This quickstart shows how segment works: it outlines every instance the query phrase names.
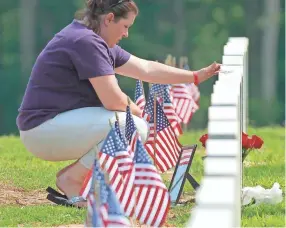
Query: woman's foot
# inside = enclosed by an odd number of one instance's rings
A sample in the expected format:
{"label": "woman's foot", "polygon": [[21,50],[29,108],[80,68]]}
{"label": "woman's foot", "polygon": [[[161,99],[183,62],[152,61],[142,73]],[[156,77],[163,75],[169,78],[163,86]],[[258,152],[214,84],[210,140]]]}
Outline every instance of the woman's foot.
{"label": "woman's foot", "polygon": [[[56,175],[57,180],[58,182],[58,178],[63,175],[66,171],[74,165],[75,165],[77,161],[76,161],[71,164],[65,167],[59,171],[58,172]],[[57,181],[56,184],[59,190],[63,193],[66,193],[57,185]]]}
{"label": "woman's foot", "polygon": [[[57,187],[70,199],[73,197],[79,196],[80,191],[84,180],[88,172],[88,169],[78,162],[75,162],[62,170],[58,173],[56,183]],[[81,207],[85,207],[87,206],[86,202],[80,202],[75,204],[77,205],[75,206]]]}

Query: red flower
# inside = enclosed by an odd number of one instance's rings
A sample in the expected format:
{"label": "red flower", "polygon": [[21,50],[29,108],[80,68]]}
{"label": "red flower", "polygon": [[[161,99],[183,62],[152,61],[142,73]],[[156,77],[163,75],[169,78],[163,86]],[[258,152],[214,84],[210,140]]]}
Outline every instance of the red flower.
{"label": "red flower", "polygon": [[261,138],[255,135],[254,134],[250,140],[251,148],[258,149],[260,149],[262,146],[264,142]]}
{"label": "red flower", "polygon": [[203,147],[205,147],[207,139],[208,139],[208,134],[203,134],[205,135],[201,136],[200,140],[199,140],[202,144]]}
{"label": "red flower", "polygon": [[248,135],[243,132],[242,133],[242,145],[243,149],[248,149],[250,145],[250,140],[248,136]]}
{"label": "red flower", "polygon": [[[260,149],[262,146],[264,142],[261,138],[255,135],[254,135],[251,137],[249,137],[246,133],[242,132],[241,138],[242,150],[242,160],[243,162],[248,155],[253,149]],[[201,136],[199,140],[202,144],[203,147],[206,147],[206,142],[208,139],[208,134],[205,134]]]}

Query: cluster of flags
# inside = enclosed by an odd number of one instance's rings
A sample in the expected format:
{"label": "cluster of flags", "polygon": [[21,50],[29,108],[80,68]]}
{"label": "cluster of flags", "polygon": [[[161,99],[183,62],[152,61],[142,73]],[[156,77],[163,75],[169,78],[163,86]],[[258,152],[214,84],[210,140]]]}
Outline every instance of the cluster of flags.
{"label": "cluster of flags", "polygon": [[129,105],[126,111],[126,124],[125,135],[120,131],[118,120],[112,128],[106,138],[102,147],[95,160],[94,166],[90,171],[86,178],[85,183],[80,194],[87,199],[88,205],[88,213],[86,222],[87,226],[100,227],[117,226],[128,227],[132,226],[127,218],[139,221],[139,223],[157,227],[162,225],[165,221],[170,205],[170,198],[168,190],[145,148],[137,131]]}
{"label": "cluster of flags", "polygon": [[193,115],[199,108],[199,101],[200,95],[198,87],[192,83],[190,84],[162,85],[164,84],[152,84],[150,88],[148,99],[145,98],[141,81],[137,80],[135,94],[135,103],[142,109],[142,117],[149,123],[150,131],[149,136],[145,144],[145,148],[153,160],[155,165],[162,173],[170,169],[176,165],[181,151],[181,146],[177,138],[179,136],[183,133],[181,124],[188,124],[190,121]]}
{"label": "cluster of flags", "polygon": [[[157,227],[164,224],[170,205],[170,196],[167,188],[161,178],[160,174],[176,166],[182,149],[182,147],[177,138],[183,133],[181,123],[187,124],[190,120],[194,112],[198,109],[199,91],[193,84],[168,85],[154,84],[150,87],[148,99],[145,96],[142,82],[137,79],[135,94],[135,103],[139,106],[142,111],[142,116],[149,124],[149,135],[145,143],[142,142],[137,130],[131,113],[130,106],[127,106],[126,115],[125,134],[122,133],[117,119],[114,126],[111,125],[111,129],[95,159],[94,165],[87,175],[80,193],[88,201],[88,213],[86,221],[86,226],[100,227],[117,226],[128,227],[132,226],[128,217],[133,221],[137,220],[139,223]],[[182,154],[183,159],[182,163],[187,162],[188,154]]]}

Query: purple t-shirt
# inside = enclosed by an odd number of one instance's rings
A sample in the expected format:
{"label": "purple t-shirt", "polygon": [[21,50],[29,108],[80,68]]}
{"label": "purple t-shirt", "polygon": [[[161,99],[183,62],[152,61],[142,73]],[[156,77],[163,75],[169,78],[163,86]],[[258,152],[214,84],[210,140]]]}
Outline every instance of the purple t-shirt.
{"label": "purple t-shirt", "polygon": [[94,77],[115,74],[114,68],[121,66],[129,60],[130,54],[118,46],[109,48],[103,39],[85,26],[74,20],[74,21],[54,36],[54,37],[47,45],[38,57],[33,68],[19,112],[17,119],[17,123],[19,130],[25,131],[33,128],[54,117],[59,113],[84,107],[100,107],[102,104],[88,79]]}

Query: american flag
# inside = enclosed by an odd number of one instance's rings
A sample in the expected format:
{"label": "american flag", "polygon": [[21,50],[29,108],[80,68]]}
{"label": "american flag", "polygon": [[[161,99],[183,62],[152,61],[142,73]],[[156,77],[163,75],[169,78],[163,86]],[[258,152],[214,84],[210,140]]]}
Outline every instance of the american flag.
{"label": "american flag", "polygon": [[146,102],[144,94],[144,90],[143,87],[142,82],[141,80],[137,80],[136,82],[135,97],[135,103],[143,112]]}
{"label": "american flag", "polygon": [[[119,165],[119,171],[121,172],[123,180],[123,193],[119,198],[120,203],[124,211],[127,216],[133,216],[135,207],[134,181],[135,177],[135,172],[133,160],[134,154],[134,152],[130,146],[129,146],[125,137],[122,133],[119,127],[119,125],[115,124],[115,130],[116,132],[120,132],[121,137],[115,137],[115,141],[117,145],[117,151],[121,151],[121,154],[117,154],[117,157]],[[126,120],[127,122],[128,120],[128,108],[127,110],[126,116]],[[126,127],[129,125],[126,121]],[[131,115],[130,108],[129,110],[129,114]]]}
{"label": "american flag", "polygon": [[173,104],[171,101],[169,90],[166,86],[164,92],[164,105],[163,103],[164,112],[170,123],[174,131],[177,136],[182,135],[183,133],[180,123],[179,118],[175,111]]}
{"label": "american flag", "polygon": [[153,227],[157,227],[162,226],[166,219],[167,214],[170,206],[170,198],[169,193],[161,178],[145,150],[143,145],[139,138],[137,139],[137,143],[134,160],[135,162],[135,181],[136,203],[136,217],[142,224],[146,224]]}
{"label": "american flag", "polygon": [[[129,175],[126,175],[125,179],[126,187],[124,190],[126,193],[124,198],[120,199],[121,203],[122,201],[124,205],[124,210],[128,216],[133,216],[135,212],[135,193],[134,189],[135,171],[134,163],[133,161],[131,168],[132,169],[129,173]],[[130,106],[127,106],[126,113],[126,114],[125,137],[129,145],[128,145],[132,154],[133,155],[129,157],[134,159],[134,153],[136,149],[136,143],[137,141],[140,137],[138,133],[131,113]]]}
{"label": "american flag", "polygon": [[88,200],[88,216],[92,215],[92,219],[90,219],[93,227],[112,227],[116,226],[125,227],[131,227],[129,220],[124,216],[119,203],[115,195],[110,186],[106,184],[104,175],[101,171],[96,161],[95,162],[93,171],[92,184],[90,195],[94,196],[95,188],[98,190],[97,193],[99,196],[97,202],[98,205],[96,205],[96,201]]}
{"label": "american flag", "polygon": [[108,196],[107,202],[108,206],[108,213],[107,226],[110,227],[116,227],[120,226],[125,227],[131,227],[130,221],[124,216],[117,198],[116,197],[116,196],[110,187],[111,186],[107,186]]}
{"label": "american flag", "polygon": [[97,203],[95,192],[96,192],[95,188],[96,180],[95,176],[94,169],[96,165],[96,161],[95,161],[92,169],[91,170],[92,174],[91,185],[88,193],[86,199],[87,197],[87,216],[85,224],[85,227],[99,227],[103,226],[103,222],[100,211],[99,210],[100,202],[98,201]]}
{"label": "american flag", "polygon": [[143,118],[147,121],[149,122],[150,132],[151,134],[151,130],[152,128],[154,132],[154,113],[153,115],[154,111],[154,95],[153,93],[149,93],[149,96],[147,102],[143,111]]}
{"label": "american flag", "polygon": [[[124,153],[125,154],[121,154],[121,155],[117,153],[117,159],[119,159],[119,163],[127,164],[124,161],[124,159],[127,159],[127,158],[132,160],[134,156],[134,153],[131,148],[128,144],[128,142],[126,138],[120,128],[119,123],[118,121],[115,121],[115,131],[121,143],[117,145],[117,149],[119,150],[121,149],[122,151],[124,147],[126,152],[127,150],[128,154],[128,155]],[[130,162],[128,159],[128,164]]]}
{"label": "american flag", "polygon": [[[188,84],[180,84],[172,85],[171,91],[172,97],[172,101],[175,108],[175,112],[176,112],[180,119],[180,122],[182,122],[187,125],[190,121],[193,115],[199,108],[199,103],[200,94],[198,86],[197,87],[194,83],[190,83]],[[187,63],[182,67],[186,70],[190,70],[190,69]]]}
{"label": "american flag", "polygon": [[121,141],[127,149],[128,152],[131,157],[132,160],[134,156],[134,152],[130,149],[132,148],[130,147],[124,134],[120,128],[119,122],[116,119],[115,124],[115,130],[117,134]]}
{"label": "american flag", "polygon": [[114,126],[116,132],[118,136],[124,144],[125,145],[127,145],[127,141],[121,129],[120,130],[120,125],[118,121],[116,119]]}
{"label": "american flag", "polygon": [[[133,194],[133,185],[135,176],[134,171],[134,166],[133,161],[125,144],[121,140],[112,127],[105,141],[99,154],[99,161],[101,168],[109,174],[111,187],[115,192],[126,215],[130,216],[134,214],[134,206],[135,200]],[[91,187],[91,182],[92,170],[90,170],[86,178],[85,182],[86,182],[82,189],[86,192]]]}
{"label": "american flag", "polygon": [[190,92],[190,88],[189,85],[185,84],[176,84],[172,86],[172,90],[173,104],[175,108],[175,111],[181,120],[184,124],[188,124],[193,114],[194,113],[198,110],[199,106],[198,105],[193,98],[193,97]]}
{"label": "american flag", "polygon": [[[192,97],[197,104],[198,106],[199,104],[200,94],[198,86],[197,87],[194,83],[191,83],[187,84],[189,88],[190,93]],[[186,70],[190,70],[190,68],[188,64],[186,64],[182,67]]]}
{"label": "american flag", "polygon": [[82,186],[80,190],[79,195],[83,197],[85,199],[87,199],[92,183],[91,179],[93,171],[91,170],[93,169],[90,169],[87,174],[85,178]]}
{"label": "american flag", "polygon": [[170,123],[176,135],[179,136],[183,134],[182,129],[180,124],[180,120],[178,116],[175,111],[173,104],[171,100],[170,93],[170,89],[169,85],[155,84],[152,85],[151,92],[152,92],[161,98],[162,98],[163,102],[162,103],[164,112]]}
{"label": "american flag", "polygon": [[[178,140],[159,102],[156,102],[156,117],[154,116],[154,96],[150,93],[149,99],[153,100],[152,102],[147,101],[146,110],[151,116],[149,124],[150,130],[149,136],[145,144],[145,147],[149,154],[153,159],[156,164],[162,173],[175,166],[178,160],[179,154],[181,150],[181,145]],[[156,121],[156,130],[154,124]]]}
{"label": "american flag", "polygon": [[157,84],[152,84],[151,88],[150,89],[150,93],[152,93],[155,97],[155,94],[160,104],[162,104],[164,100],[164,95],[165,97],[164,92],[166,86],[168,89],[169,85]]}
{"label": "american flag", "polygon": [[198,106],[199,106],[200,92],[198,86],[197,87],[194,83],[190,83],[189,85],[188,83],[190,93],[192,97]]}
{"label": "american flag", "polygon": [[125,136],[130,146],[132,151],[134,152],[136,149],[136,142],[139,135],[137,132],[137,130],[131,113],[130,106],[127,106],[126,113],[126,119]]}
{"label": "american flag", "polygon": [[[117,151],[117,145],[115,140],[116,136],[118,140],[118,137],[114,129],[112,128],[107,136],[101,149],[99,153],[98,152],[99,161],[100,165],[103,170],[109,174],[110,179],[110,183],[114,190],[118,196],[119,198],[123,193],[123,179],[122,175],[119,170],[119,163],[117,158],[117,154],[119,157],[122,152],[121,151]],[[83,185],[80,191],[80,195],[85,198],[91,186],[92,169],[91,171],[90,169],[86,177]]]}
{"label": "american flag", "polygon": [[150,110],[151,107],[154,107],[154,95],[153,93],[149,93],[149,96],[146,104],[142,113],[142,117],[150,124],[152,122],[152,118],[153,118],[151,114],[152,114]]}
{"label": "american flag", "polygon": [[99,162],[100,166],[103,170],[104,171],[108,173],[110,178],[110,183],[113,189],[118,195],[118,197],[122,195],[123,193],[123,180],[122,176],[119,171],[119,163],[117,157],[119,155],[118,152],[121,153],[121,151],[117,150],[116,143],[116,135],[117,137],[115,130],[112,128],[107,136],[101,149],[99,153]]}
{"label": "american flag", "polygon": [[193,149],[186,149],[184,150],[183,148],[182,152],[179,165],[188,165],[193,153]]}
{"label": "american flag", "polygon": [[[124,179],[124,175],[132,171],[133,165],[133,160],[134,154],[128,145],[127,145],[123,142],[122,141],[120,137],[119,139],[119,136],[115,134],[113,140],[114,138],[115,154],[118,165],[119,172],[123,175],[123,179]],[[131,153],[132,155],[132,156],[130,155]]]}

